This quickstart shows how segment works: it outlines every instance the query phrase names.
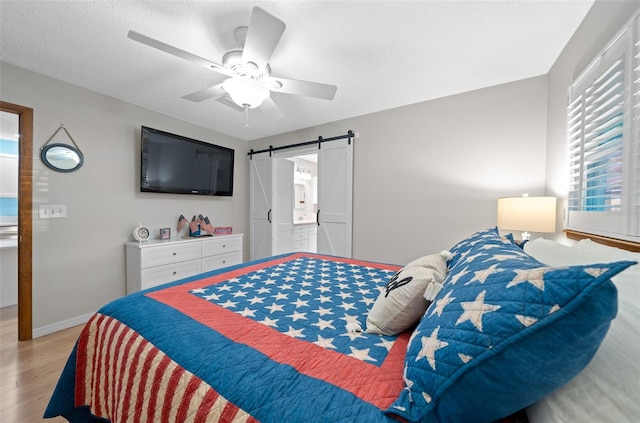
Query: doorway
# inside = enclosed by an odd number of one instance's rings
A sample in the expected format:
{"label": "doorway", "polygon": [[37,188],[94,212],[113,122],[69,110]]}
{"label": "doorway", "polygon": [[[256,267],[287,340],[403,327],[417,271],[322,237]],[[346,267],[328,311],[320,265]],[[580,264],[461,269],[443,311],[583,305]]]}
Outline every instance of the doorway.
{"label": "doorway", "polygon": [[18,206],[17,202],[18,198],[19,122],[18,115],[11,113],[0,111],[0,307],[7,309],[8,307],[17,308],[17,300],[18,278],[17,274],[18,264],[17,255],[18,239]]}
{"label": "doorway", "polygon": [[285,160],[277,159],[276,165],[277,205],[274,214],[276,229],[274,236],[274,255],[292,252],[306,252],[317,253],[318,214],[317,185],[318,178],[317,169],[318,153],[312,153],[292,155],[287,154],[280,155]]}
{"label": "doorway", "polygon": [[32,339],[32,198],[33,184],[32,180],[33,158],[33,109],[11,103],[0,101],[0,111],[18,116],[18,174],[17,221],[18,225],[17,234],[17,262],[18,285],[17,289],[18,311],[18,341],[24,341]]}

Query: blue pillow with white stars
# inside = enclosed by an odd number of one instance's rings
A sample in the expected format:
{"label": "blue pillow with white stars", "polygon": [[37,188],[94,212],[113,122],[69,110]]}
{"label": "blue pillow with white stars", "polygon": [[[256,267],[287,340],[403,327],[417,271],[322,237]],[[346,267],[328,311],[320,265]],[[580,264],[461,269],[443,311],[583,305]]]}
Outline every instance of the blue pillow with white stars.
{"label": "blue pillow with white stars", "polygon": [[387,411],[411,422],[491,422],[516,412],[561,386],[582,370],[592,358],[602,341],[617,310],[617,290],[609,279],[634,263],[625,262],[556,268],[548,267],[535,260],[492,228],[475,234],[454,246],[447,276],[442,289],[423,317],[412,335],[406,354],[404,373],[405,388]]}

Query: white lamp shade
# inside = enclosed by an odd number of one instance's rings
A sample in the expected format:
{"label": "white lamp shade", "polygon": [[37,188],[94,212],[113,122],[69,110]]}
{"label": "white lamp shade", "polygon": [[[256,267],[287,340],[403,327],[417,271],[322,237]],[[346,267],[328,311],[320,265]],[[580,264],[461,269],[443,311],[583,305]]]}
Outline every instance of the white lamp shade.
{"label": "white lamp shade", "polygon": [[270,90],[258,82],[248,78],[236,77],[232,77],[223,82],[222,87],[229,95],[235,103],[242,107],[251,108],[255,108],[260,106],[264,100],[270,96]]}
{"label": "white lamp shade", "polygon": [[526,231],[544,233],[550,233],[555,232],[556,222],[556,197],[524,197],[510,197],[498,199],[497,216],[497,225],[499,229],[508,230]]}

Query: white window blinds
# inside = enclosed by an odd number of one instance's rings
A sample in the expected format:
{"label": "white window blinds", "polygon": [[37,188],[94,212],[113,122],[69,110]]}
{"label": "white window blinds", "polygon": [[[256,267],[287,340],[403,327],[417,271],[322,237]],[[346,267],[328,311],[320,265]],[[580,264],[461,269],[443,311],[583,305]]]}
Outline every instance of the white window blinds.
{"label": "white window blinds", "polygon": [[569,104],[567,110],[567,130],[569,178],[569,189],[564,228],[619,238],[640,241],[640,19],[637,14],[630,22],[569,88]]}

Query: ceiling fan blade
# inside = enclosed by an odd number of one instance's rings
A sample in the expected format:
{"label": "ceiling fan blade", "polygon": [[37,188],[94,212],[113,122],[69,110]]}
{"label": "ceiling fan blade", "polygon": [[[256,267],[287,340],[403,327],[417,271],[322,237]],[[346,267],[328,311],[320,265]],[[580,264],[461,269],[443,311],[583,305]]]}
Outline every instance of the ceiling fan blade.
{"label": "ceiling fan blade", "polygon": [[269,97],[263,101],[259,108],[263,113],[269,120],[275,120],[280,119],[284,117],[284,115],[280,108],[279,108],[271,97]]}
{"label": "ceiling fan blade", "polygon": [[243,50],[242,58],[243,62],[252,62],[256,64],[259,69],[264,69],[268,63],[272,54],[276,47],[286,27],[285,23],[279,19],[258,7],[254,7],[252,13]]}
{"label": "ceiling fan blade", "polygon": [[206,68],[223,74],[228,76],[232,76],[233,72],[223,66],[178,48],[133,31],[129,31],[127,36],[131,39],[151,47],[181,58]]}
{"label": "ceiling fan blade", "polygon": [[184,99],[196,102],[200,102],[212,98],[219,98],[226,95],[226,91],[222,90],[222,84],[217,84],[217,85],[203,89],[187,95],[183,96]]}
{"label": "ceiling fan blade", "polygon": [[336,86],[327,84],[276,77],[270,77],[263,80],[274,82],[276,86],[281,85],[280,87],[276,88],[270,85],[270,89],[275,92],[313,97],[328,100],[333,100],[337,90]]}

